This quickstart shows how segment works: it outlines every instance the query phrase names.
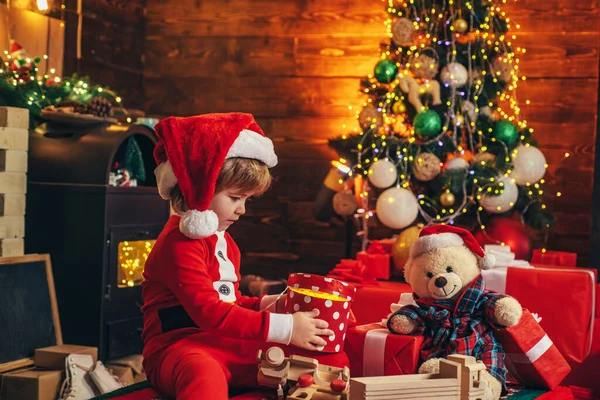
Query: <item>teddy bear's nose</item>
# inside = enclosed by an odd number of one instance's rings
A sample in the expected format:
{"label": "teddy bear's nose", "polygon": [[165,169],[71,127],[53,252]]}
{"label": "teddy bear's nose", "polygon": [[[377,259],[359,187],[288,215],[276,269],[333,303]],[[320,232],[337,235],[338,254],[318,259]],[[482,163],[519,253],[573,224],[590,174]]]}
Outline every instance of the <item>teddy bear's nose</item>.
{"label": "teddy bear's nose", "polygon": [[447,279],[444,277],[437,277],[434,283],[436,287],[440,288],[444,287],[447,283]]}

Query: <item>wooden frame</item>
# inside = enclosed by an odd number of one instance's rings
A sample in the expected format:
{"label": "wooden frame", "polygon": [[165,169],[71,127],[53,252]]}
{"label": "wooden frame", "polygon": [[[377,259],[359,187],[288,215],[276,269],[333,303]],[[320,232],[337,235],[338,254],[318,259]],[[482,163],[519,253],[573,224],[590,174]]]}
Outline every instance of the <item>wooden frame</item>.
{"label": "wooden frame", "polygon": [[[43,261],[45,264],[46,274],[50,298],[50,304],[53,316],[53,321],[56,339],[56,345],[62,345],[63,343],[58,309],[53,276],[51,262],[49,254],[37,254],[14,257],[0,257],[0,269],[3,265],[12,264],[10,265]],[[3,372],[33,365],[33,358],[26,358],[18,360],[12,361],[6,363],[0,364],[0,373]]]}

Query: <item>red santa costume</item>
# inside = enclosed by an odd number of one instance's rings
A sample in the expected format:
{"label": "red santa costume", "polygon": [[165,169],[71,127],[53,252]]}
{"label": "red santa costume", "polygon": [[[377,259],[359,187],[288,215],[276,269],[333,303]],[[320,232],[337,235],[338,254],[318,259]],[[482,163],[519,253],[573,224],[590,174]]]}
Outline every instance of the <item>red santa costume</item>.
{"label": "red santa costume", "polygon": [[[241,295],[238,289],[240,276],[240,251],[228,233],[218,231],[218,216],[209,208],[221,167],[227,158],[240,157],[260,160],[271,168],[278,162],[272,144],[249,114],[232,113],[228,114],[210,114],[186,118],[168,118],[155,125],[159,139],[154,153],[158,166],[155,171],[159,193],[165,199],[169,199],[172,188],[178,183],[188,209],[182,216],[174,215],[170,217],[147,260],[144,271],[143,296],[144,329],[142,336],[145,344],[143,355],[148,378],[155,388],[164,393],[182,399],[228,399],[228,386],[256,386],[257,367],[256,358],[257,349],[269,347],[266,342],[279,343],[286,353],[308,355],[305,351],[287,348],[291,338],[293,320],[291,315],[273,313],[267,310],[266,298],[250,298]],[[338,366],[348,365],[345,353],[318,356],[322,363]]]}

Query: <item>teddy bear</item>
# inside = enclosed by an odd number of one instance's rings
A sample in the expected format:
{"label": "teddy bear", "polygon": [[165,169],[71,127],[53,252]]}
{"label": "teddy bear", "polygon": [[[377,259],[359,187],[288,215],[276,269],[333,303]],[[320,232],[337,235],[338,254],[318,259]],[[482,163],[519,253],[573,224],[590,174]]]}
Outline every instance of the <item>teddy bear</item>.
{"label": "teddy bear", "polygon": [[504,361],[505,354],[500,344],[494,336],[494,330],[516,325],[522,314],[522,308],[517,300],[509,296],[486,290],[480,271],[494,266],[494,257],[490,254],[486,255],[471,233],[464,229],[448,225],[436,225],[423,228],[419,236],[412,244],[404,271],[406,280],[411,286],[416,305],[407,305],[394,312],[387,321],[388,328],[392,333],[405,334],[419,334],[425,337],[420,356],[423,363],[419,369],[419,373],[437,373],[439,369],[439,359],[451,354],[469,355],[483,361],[487,368],[484,377],[491,389],[490,398],[498,399],[505,388],[506,372]]}

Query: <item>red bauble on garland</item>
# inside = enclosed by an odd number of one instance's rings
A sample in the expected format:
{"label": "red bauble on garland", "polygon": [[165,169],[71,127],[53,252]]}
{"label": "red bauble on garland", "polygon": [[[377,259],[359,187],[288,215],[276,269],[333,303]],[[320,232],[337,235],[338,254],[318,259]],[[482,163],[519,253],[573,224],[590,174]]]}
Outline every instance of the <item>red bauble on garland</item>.
{"label": "red bauble on garland", "polygon": [[474,236],[478,242],[482,247],[486,244],[498,244],[503,243],[508,246],[515,255],[515,259],[525,260],[529,261],[531,256],[531,242],[525,227],[520,221],[507,217],[491,218],[485,226],[485,233],[481,230],[477,231]]}

